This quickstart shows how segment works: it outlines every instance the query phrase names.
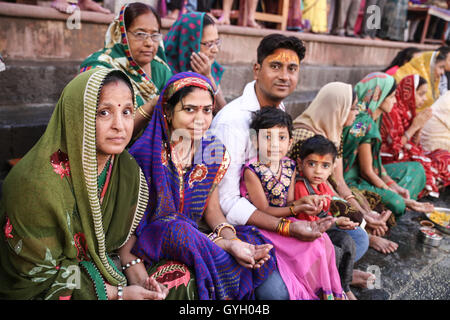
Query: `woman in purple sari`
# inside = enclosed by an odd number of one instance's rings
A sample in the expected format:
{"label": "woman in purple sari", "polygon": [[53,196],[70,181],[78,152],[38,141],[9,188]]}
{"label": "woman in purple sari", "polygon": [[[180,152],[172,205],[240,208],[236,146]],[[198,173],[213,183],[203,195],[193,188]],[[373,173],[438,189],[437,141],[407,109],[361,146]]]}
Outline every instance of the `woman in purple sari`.
{"label": "woman in purple sari", "polygon": [[130,151],[144,172],[149,188],[150,198],[146,213],[136,231],[135,243],[132,252],[144,260],[147,265],[151,265],[162,259],[175,260],[183,262],[194,270],[199,299],[252,299],[256,288],[262,284],[276,268],[272,247],[256,228],[249,226],[234,227],[227,223],[219,204],[217,186],[227,169],[230,161],[229,156],[222,143],[207,131],[212,121],[212,111],[215,103],[214,92],[208,79],[201,75],[190,72],[184,72],[171,77],[162,92],[151,121],[141,138],[134,144]]}

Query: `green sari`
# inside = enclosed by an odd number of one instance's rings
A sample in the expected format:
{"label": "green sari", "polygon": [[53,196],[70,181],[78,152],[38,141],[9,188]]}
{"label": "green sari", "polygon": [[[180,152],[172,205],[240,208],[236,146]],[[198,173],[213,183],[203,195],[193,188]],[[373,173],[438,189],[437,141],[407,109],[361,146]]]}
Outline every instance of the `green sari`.
{"label": "green sari", "polygon": [[137,108],[159,95],[164,86],[173,74],[166,62],[166,58],[162,41],[159,47],[157,54],[151,62],[151,77],[149,77],[137,63],[133,59],[128,43],[124,20],[124,16],[128,3],[121,8],[120,13],[110,25],[106,33],[104,48],[90,55],[87,59],[83,61],[80,67],[80,73],[98,67],[103,67],[117,69],[124,71],[128,76],[132,82],[136,96]]}
{"label": "green sari", "polygon": [[111,258],[112,254],[126,242],[133,233],[144,213],[148,203],[148,189],[144,175],[136,162],[127,151],[114,156],[100,202],[98,191],[96,132],[97,101],[103,81],[111,70],[102,68],[85,72],[79,75],[66,86],[57,104],[44,134],[35,145],[10,172],[3,183],[3,196],[0,203],[0,222],[4,231],[0,237],[0,299],[107,299],[105,283],[126,285],[127,280]]}
{"label": "green sari", "polygon": [[381,177],[383,167],[391,178],[400,186],[409,190],[412,199],[416,199],[419,194],[425,186],[426,176],[423,168],[421,164],[417,162],[405,162],[382,165],[380,153],[382,140],[380,134],[379,125],[381,124],[382,114],[375,122],[372,118],[372,114],[382,103],[387,96],[395,82],[394,78],[384,73],[377,72],[368,75],[355,86],[361,111],[356,118],[353,124],[344,128],[343,133],[343,143],[344,177],[347,184],[358,189],[371,191],[380,195],[383,203],[398,217],[404,213],[406,208],[403,198],[395,192],[375,187],[372,183],[364,179],[361,175],[358,159],[358,148],[361,144],[370,143],[373,160],[372,164],[376,174]]}

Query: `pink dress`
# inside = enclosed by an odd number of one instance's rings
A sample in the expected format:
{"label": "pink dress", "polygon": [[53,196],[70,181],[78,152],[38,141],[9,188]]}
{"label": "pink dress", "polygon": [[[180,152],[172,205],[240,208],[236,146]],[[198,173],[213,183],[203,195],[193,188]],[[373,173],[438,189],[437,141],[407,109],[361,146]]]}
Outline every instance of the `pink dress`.
{"label": "pink dress", "polygon": [[[334,247],[327,234],[323,233],[321,237],[311,242],[302,241],[295,238],[282,236],[275,232],[260,230],[262,234],[270,240],[274,246],[279,271],[289,292],[291,300],[334,299],[341,299],[345,298],[336,264]],[[255,159],[251,159],[244,167],[242,173],[247,169],[251,170],[259,177],[267,198],[271,206],[281,207],[286,206],[287,194],[295,167],[295,162],[286,157],[281,160],[281,175],[278,180],[267,166],[260,163]],[[242,174],[240,189],[242,197],[248,197]],[[289,220],[296,221],[295,217]]]}

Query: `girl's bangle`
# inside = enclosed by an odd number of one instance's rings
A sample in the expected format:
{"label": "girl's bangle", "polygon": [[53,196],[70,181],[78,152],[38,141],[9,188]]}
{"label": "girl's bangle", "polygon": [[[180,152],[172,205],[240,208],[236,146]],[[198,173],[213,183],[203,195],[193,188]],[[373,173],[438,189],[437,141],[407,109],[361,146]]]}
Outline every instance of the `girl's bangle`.
{"label": "girl's bangle", "polygon": [[294,209],[294,205],[293,204],[290,206],[289,207],[291,214],[291,216],[295,217],[296,215]]}

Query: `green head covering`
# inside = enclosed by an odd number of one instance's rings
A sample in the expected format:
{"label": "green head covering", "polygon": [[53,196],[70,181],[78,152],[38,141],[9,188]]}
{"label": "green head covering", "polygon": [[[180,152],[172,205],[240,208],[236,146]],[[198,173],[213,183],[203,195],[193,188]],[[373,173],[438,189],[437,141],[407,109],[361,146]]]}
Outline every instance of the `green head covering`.
{"label": "green head covering", "polygon": [[395,79],[391,76],[385,73],[375,72],[368,75],[355,85],[355,89],[361,109],[371,114],[378,108],[387,96],[395,83]]}
{"label": "green head covering", "polygon": [[[124,275],[120,273],[107,255],[123,245],[134,231],[147,206],[148,194],[146,181],[138,165],[126,150],[114,157],[110,179],[101,204],[97,194],[97,167],[96,124],[97,104],[104,79],[113,70],[98,68],[79,75],[66,86],[57,104],[44,134],[36,144],[11,171],[4,182],[2,199],[0,205],[0,222],[5,229],[0,244],[0,298],[15,299],[43,298],[48,299],[62,299],[78,295],[86,298],[95,289],[98,298],[106,298],[105,282],[115,285],[127,283]],[[71,275],[77,277],[77,269],[81,280],[81,287],[75,288],[69,282]]]}
{"label": "green head covering", "polygon": [[125,25],[125,13],[130,3],[123,5],[118,15],[110,25],[106,33],[105,39],[104,48],[92,54],[81,63],[80,72],[84,72],[97,67],[102,67],[118,69],[126,73],[132,82],[136,96],[137,106],[140,106],[154,98],[158,95],[172,74],[169,67],[166,63],[166,58],[164,50],[164,45],[162,41],[159,45],[157,53],[150,64],[151,68],[151,75],[146,74],[142,68],[137,64],[132,55],[130,48]]}
{"label": "green head covering", "polygon": [[[203,34],[205,12],[190,12],[180,16],[173,24],[167,34],[164,40],[168,64],[174,74],[191,70],[190,60],[192,52],[200,52],[201,41]],[[211,73],[216,84],[219,85],[225,69],[216,61],[214,61],[211,66]]]}

